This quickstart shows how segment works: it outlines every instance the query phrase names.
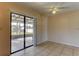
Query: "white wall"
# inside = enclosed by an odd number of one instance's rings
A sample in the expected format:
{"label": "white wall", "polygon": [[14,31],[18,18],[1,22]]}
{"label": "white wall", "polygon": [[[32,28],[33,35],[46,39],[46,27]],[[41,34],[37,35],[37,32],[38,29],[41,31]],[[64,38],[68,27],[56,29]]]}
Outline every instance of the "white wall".
{"label": "white wall", "polygon": [[69,12],[65,13],[52,16],[51,15],[48,19],[48,41],[57,42],[57,43],[61,43],[74,46],[79,47],[79,11],[72,11],[74,12]]}
{"label": "white wall", "polygon": [[48,22],[47,23],[48,17],[47,16],[43,18],[45,19],[42,20],[42,30],[43,28],[42,32],[42,36],[43,42],[48,40],[47,30],[47,26]]}

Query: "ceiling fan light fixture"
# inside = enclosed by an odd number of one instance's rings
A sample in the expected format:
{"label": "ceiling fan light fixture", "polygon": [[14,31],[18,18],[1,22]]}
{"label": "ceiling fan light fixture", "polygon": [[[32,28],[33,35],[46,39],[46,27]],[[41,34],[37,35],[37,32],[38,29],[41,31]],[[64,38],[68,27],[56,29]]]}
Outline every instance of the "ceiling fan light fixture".
{"label": "ceiling fan light fixture", "polygon": [[54,10],[53,9],[52,14],[56,14],[56,11]]}

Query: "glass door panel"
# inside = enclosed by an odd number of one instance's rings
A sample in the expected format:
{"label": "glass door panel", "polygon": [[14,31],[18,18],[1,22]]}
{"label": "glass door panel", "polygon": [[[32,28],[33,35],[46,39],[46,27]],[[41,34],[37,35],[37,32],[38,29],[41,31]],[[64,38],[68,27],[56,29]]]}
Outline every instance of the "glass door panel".
{"label": "glass door panel", "polygon": [[25,32],[25,42],[26,44],[25,45],[26,47],[32,45],[33,45],[33,27],[34,27],[33,23],[33,19],[28,17],[26,17],[26,20],[25,27],[26,25],[25,29],[26,27]]}
{"label": "glass door panel", "polygon": [[12,18],[11,16],[12,20],[11,18],[11,52],[14,52],[24,48],[24,16],[23,16],[16,14],[11,14]]}

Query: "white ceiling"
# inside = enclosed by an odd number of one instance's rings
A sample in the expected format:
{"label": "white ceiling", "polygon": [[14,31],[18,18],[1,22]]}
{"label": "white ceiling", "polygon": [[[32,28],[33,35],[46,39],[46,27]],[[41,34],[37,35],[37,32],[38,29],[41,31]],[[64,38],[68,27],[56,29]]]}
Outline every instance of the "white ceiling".
{"label": "white ceiling", "polygon": [[61,9],[57,12],[59,13],[69,11],[75,10],[79,10],[79,2],[22,2],[21,4],[27,5],[36,10],[40,12],[41,13],[50,13],[49,11],[49,7],[50,8],[54,6],[55,7],[61,7],[59,8],[64,7],[64,9]]}

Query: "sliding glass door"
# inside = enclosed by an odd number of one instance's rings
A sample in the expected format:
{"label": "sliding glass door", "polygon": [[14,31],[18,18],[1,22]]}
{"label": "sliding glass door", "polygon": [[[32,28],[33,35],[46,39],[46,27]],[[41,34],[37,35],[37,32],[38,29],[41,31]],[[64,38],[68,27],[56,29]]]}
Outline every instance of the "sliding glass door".
{"label": "sliding glass door", "polygon": [[36,39],[35,32],[36,32],[35,28],[36,28],[34,24],[36,23],[34,21],[36,20],[34,18],[21,15],[20,14],[12,13],[11,16],[11,53],[13,53],[24,49],[34,45],[35,43],[36,45],[35,41]]}
{"label": "sliding glass door", "polygon": [[12,14],[11,27],[11,52],[14,52],[24,48],[24,16],[23,16],[16,14]]}

